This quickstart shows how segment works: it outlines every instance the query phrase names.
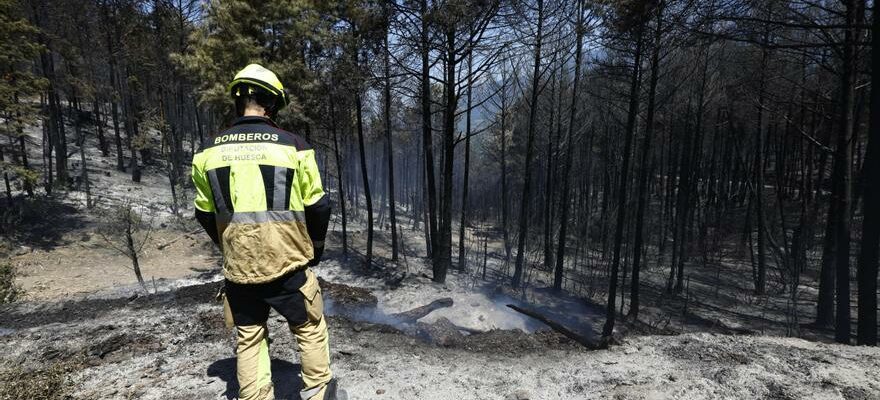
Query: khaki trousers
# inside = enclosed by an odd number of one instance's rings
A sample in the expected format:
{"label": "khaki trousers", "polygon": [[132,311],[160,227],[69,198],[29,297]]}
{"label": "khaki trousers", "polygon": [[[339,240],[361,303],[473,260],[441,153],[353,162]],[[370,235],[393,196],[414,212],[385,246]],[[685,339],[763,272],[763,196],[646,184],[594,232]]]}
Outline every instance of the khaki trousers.
{"label": "khaki trousers", "polygon": [[[296,326],[289,324],[289,328],[295,338],[301,362],[303,387],[300,395],[303,400],[323,400],[326,385],[332,377],[329,356],[329,338],[326,320],[323,315],[323,302],[316,278],[311,270],[306,270],[307,281],[302,290],[306,294],[304,304],[309,319],[304,323]],[[271,376],[267,325],[264,323],[257,325],[236,326],[237,336],[236,352],[237,356],[237,376],[240,387],[239,399],[244,400],[274,400]]]}

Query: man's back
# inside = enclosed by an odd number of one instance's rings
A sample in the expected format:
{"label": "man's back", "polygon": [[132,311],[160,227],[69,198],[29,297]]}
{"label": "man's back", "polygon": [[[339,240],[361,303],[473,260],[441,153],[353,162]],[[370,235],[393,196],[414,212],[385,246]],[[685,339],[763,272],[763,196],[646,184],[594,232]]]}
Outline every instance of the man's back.
{"label": "man's back", "polygon": [[305,400],[337,400],[337,387],[330,367],[328,326],[323,313],[323,300],[318,279],[309,266],[317,265],[322,256],[331,209],[323,190],[313,150],[301,137],[278,128],[270,118],[288,104],[287,94],[277,75],[258,64],[250,64],[236,74],[227,87],[235,102],[236,114],[240,116],[231,127],[211,138],[193,158],[192,177],[196,189],[195,216],[223,252],[225,281],[222,293],[227,324],[236,326],[236,370],[241,400],[265,400],[274,398],[268,338],[267,322],[271,308],[283,316],[296,340],[301,363],[302,390],[299,396]]}
{"label": "man's back", "polygon": [[318,238],[315,232],[326,232],[328,214],[314,208],[328,208],[322,187],[313,149],[299,136],[276,127],[269,119],[260,117],[240,117],[230,127],[207,141],[200,152],[194,155],[192,175],[197,189],[196,208],[215,215],[218,237],[224,256],[224,274],[230,281],[246,284],[265,283],[306,266],[309,261],[316,258],[312,239],[323,241],[323,234]]}

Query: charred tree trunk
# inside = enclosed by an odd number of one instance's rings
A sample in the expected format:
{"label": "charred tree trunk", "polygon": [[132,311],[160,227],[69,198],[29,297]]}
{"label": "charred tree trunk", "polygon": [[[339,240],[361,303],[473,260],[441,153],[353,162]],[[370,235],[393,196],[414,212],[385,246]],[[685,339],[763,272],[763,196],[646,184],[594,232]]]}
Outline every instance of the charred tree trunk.
{"label": "charred tree trunk", "polygon": [[103,0],[101,4],[101,9],[103,21],[106,28],[105,35],[108,57],[109,77],[112,90],[109,96],[113,121],[114,139],[117,160],[116,169],[121,172],[125,171],[122,139],[120,134],[118,108],[118,103],[119,93],[117,79],[116,63],[113,43],[111,31],[111,24],[109,16],[109,1]]}
{"label": "charred tree trunk", "polygon": [[386,144],[386,149],[388,160],[388,203],[391,227],[392,261],[398,261],[398,240],[396,210],[394,178],[394,165],[393,140],[391,126],[392,126],[391,115],[391,98],[390,53],[389,43],[388,38],[390,31],[386,33],[384,43],[385,47],[384,58],[384,113]]}
{"label": "charred tree trunk", "polygon": [[[873,68],[871,78],[871,106],[869,128],[869,136],[862,175],[864,202],[864,216],[862,229],[861,252],[858,261],[857,279],[858,283],[858,319],[857,340],[860,345],[877,345],[877,283],[880,246],[880,207],[876,206],[880,203],[880,86],[880,74],[877,70],[880,66],[880,51],[875,44],[872,54],[871,63]],[[872,36],[875,41],[880,40],[880,19],[875,13],[872,25]]]}
{"label": "charred tree trunk", "polygon": [[511,251],[511,245],[509,235],[509,198],[507,172],[508,172],[507,163],[507,86],[507,72],[505,69],[502,73],[502,90],[501,102],[500,143],[500,164],[501,186],[501,212],[503,245],[505,250],[505,264],[510,261]]}
{"label": "charred tree trunk", "polygon": [[356,119],[360,160],[362,175],[362,181],[367,211],[367,238],[365,258],[365,267],[371,266],[372,256],[373,234],[374,229],[373,222],[373,210],[366,158],[364,138],[362,109],[363,105],[360,89],[357,89],[355,95]]}
{"label": "charred tree trunk", "polygon": [[841,82],[840,127],[837,143],[834,179],[835,187],[832,201],[836,203],[838,212],[834,225],[834,235],[837,242],[837,252],[835,261],[836,273],[836,309],[835,340],[840,343],[850,344],[850,264],[850,244],[852,184],[852,148],[851,143],[853,136],[855,67],[857,30],[856,26],[856,0],[847,0],[845,4],[847,25],[844,37]]}
{"label": "charred tree trunk", "polygon": [[[52,150],[54,146],[53,141],[53,124],[51,116],[48,119],[44,118],[43,121],[42,132],[43,136],[42,144],[43,148],[42,157],[44,174],[44,189],[47,195],[51,195],[54,187],[53,176],[53,171]],[[41,110],[46,110],[47,106],[47,95],[41,94]]]}
{"label": "charred tree trunk", "polygon": [[527,240],[529,223],[528,214],[531,202],[531,185],[534,144],[535,128],[537,116],[538,101],[540,88],[539,88],[541,60],[541,50],[543,35],[544,11],[544,0],[537,0],[538,15],[537,20],[536,40],[532,78],[530,101],[529,105],[530,109],[528,124],[525,160],[524,179],[519,216],[518,241],[514,275],[511,282],[514,287],[519,287],[522,281],[523,269],[525,257],[525,244]]}
{"label": "charred tree trunk", "polygon": [[99,145],[99,149],[104,157],[109,156],[109,150],[104,133],[104,128],[100,110],[99,101],[96,96],[94,101],[93,108],[94,125],[96,130],[96,134],[98,139]]}
{"label": "charred tree trunk", "polygon": [[[111,109],[113,121],[114,137],[117,159],[117,170],[121,172],[125,171],[124,157],[122,139],[119,124],[118,105],[115,99],[111,101]],[[114,84],[115,87],[115,78],[113,78]],[[115,89],[113,93],[117,93]]]}
{"label": "charred tree trunk", "polygon": [[85,154],[86,137],[82,127],[82,115],[77,103],[74,119],[75,129],[77,140],[77,145],[79,149],[80,161],[81,165],[80,178],[82,184],[86,195],[86,207],[90,209],[92,207],[91,190],[88,172],[87,160]]}
{"label": "charred tree trunk", "polygon": [[[57,89],[57,80],[52,47],[49,39],[42,29],[47,28],[44,24],[46,17],[46,5],[42,1],[31,4],[34,10],[35,26],[42,31],[38,34],[39,42],[44,48],[40,55],[40,64],[42,73],[47,82],[46,97],[49,109],[49,133],[50,142],[55,157],[54,161],[56,184],[63,186],[68,183],[67,158],[67,144],[60,98]],[[51,165],[48,173],[51,174]]]}
{"label": "charred tree trunk", "polygon": [[[372,264],[373,243],[374,231],[374,220],[372,199],[369,178],[369,173],[365,146],[363,114],[363,89],[361,79],[357,77],[354,92],[354,103],[356,118],[356,124],[362,181],[367,215],[367,235],[364,267],[369,268]],[[356,69],[359,73],[361,68],[360,59],[360,47],[356,46],[352,50],[351,58]],[[360,35],[356,26],[352,25],[351,28],[357,43],[360,43]]]}
{"label": "charred tree trunk", "polygon": [[133,270],[137,280],[144,292],[148,292],[140,267],[139,260],[139,250],[136,246],[134,240],[134,234],[132,215],[134,211],[130,209],[128,211],[128,217],[125,234],[126,236],[126,243],[128,254],[132,263]]}
{"label": "charred tree trunk", "polygon": [[445,282],[446,273],[451,265],[452,229],[452,203],[455,133],[455,118],[458,100],[456,85],[457,80],[456,67],[456,25],[453,21],[449,21],[445,31],[446,61],[446,74],[444,86],[446,104],[444,114],[442,174],[442,184],[438,236],[433,273],[433,281],[440,283]]}
{"label": "charred tree trunk", "polygon": [[[829,205],[823,240],[823,251],[819,276],[819,288],[817,300],[817,309],[815,325],[819,327],[828,327],[832,326],[834,319],[834,298],[836,279],[835,266],[835,262],[837,250],[837,242],[835,238],[834,222],[838,217],[837,202],[832,201]],[[836,170],[832,174],[832,179],[836,178]],[[836,169],[836,155],[835,157],[835,167]]]}
{"label": "charred tree trunk", "polygon": [[628,316],[634,320],[638,318],[640,303],[640,279],[641,263],[644,235],[644,222],[649,193],[647,182],[650,169],[648,164],[651,151],[654,128],[656,91],[659,72],[659,52],[661,43],[662,27],[662,4],[657,8],[656,21],[651,57],[651,74],[649,82],[649,86],[645,132],[640,160],[640,173],[638,185],[638,200],[633,255],[633,261],[630,294],[630,305]]}
{"label": "charred tree trunk", "polygon": [[[754,193],[757,228],[757,261],[754,285],[756,295],[761,295],[765,294],[766,278],[766,223],[764,206],[764,120],[766,74],[768,51],[765,47],[762,51],[759,84],[757,125],[755,132],[755,158],[754,163],[755,185]],[[769,32],[765,30],[763,42],[767,45]]]}
{"label": "charred tree trunk", "polygon": [[606,321],[603,329],[602,336],[607,339],[612,335],[616,317],[615,304],[617,295],[618,277],[621,260],[621,250],[626,220],[627,198],[627,189],[629,182],[629,173],[632,145],[639,105],[639,101],[641,62],[644,24],[642,21],[636,28],[636,46],[633,66],[625,142],[618,186],[618,211],[615,231],[613,255],[606,312]]}
{"label": "charred tree trunk", "polygon": [[[14,204],[13,199],[11,186],[8,172],[4,167],[3,173],[3,177],[5,186],[7,202],[7,207],[11,208]],[[0,163],[5,163],[5,159],[3,149],[0,145]]]}
{"label": "charred tree trunk", "polygon": [[[126,118],[127,145],[129,148],[131,159],[130,163],[131,171],[131,178],[133,182],[139,183],[141,180],[141,173],[138,158],[138,146],[135,139],[138,135],[138,122],[136,98],[128,84],[124,84],[125,90],[127,94],[127,104],[125,108]],[[126,66],[126,76],[129,76],[128,69]]]}
{"label": "charred tree trunk", "polygon": [[344,257],[348,255],[347,228],[347,215],[345,199],[344,170],[345,168],[342,163],[339,148],[339,142],[335,114],[335,103],[333,99],[329,99],[330,111],[331,134],[333,138],[334,154],[337,168],[338,196],[341,215],[342,235],[342,248]]}
{"label": "charred tree trunk", "polygon": [[[25,136],[22,125],[18,123],[16,130],[21,166],[26,171],[30,171],[30,166],[27,152]],[[24,189],[29,198],[34,196],[34,189],[33,182],[26,178],[23,183]],[[13,98],[14,104],[19,105],[19,98],[18,93],[14,93]],[[20,112],[17,112],[16,117],[20,119],[22,116]]]}
{"label": "charred tree trunk", "polygon": [[468,70],[466,100],[467,104],[465,142],[465,149],[463,171],[462,193],[461,214],[459,232],[458,269],[462,271],[466,271],[466,255],[465,250],[466,228],[468,221],[468,190],[469,180],[470,158],[471,115],[472,101],[472,83],[473,72],[472,68],[473,54],[472,49],[468,54]]}
{"label": "charred tree trunk", "polygon": [[546,151],[546,159],[544,185],[543,224],[543,230],[542,235],[543,243],[543,263],[546,268],[551,268],[554,264],[552,260],[553,255],[551,241],[552,243],[552,230],[554,187],[550,182],[553,182],[554,156],[554,145],[558,139],[558,132],[554,128],[554,123],[557,118],[557,108],[561,108],[562,100],[561,76],[557,79],[557,74],[555,71],[552,76],[551,91],[550,97],[551,105],[548,128],[548,137]]}
{"label": "charred tree trunk", "polygon": [[428,219],[427,223],[429,231],[430,243],[428,247],[428,256],[434,258],[437,247],[437,213],[433,145],[433,137],[431,115],[430,65],[429,56],[430,49],[429,32],[429,21],[428,0],[420,0],[420,14],[421,24],[420,39],[421,73],[420,79],[421,89],[421,97],[422,136],[425,162],[426,191],[428,203],[427,212]]}
{"label": "charred tree trunk", "polygon": [[571,191],[570,173],[575,145],[574,137],[575,133],[574,127],[578,111],[579,98],[578,100],[583,48],[584,24],[584,0],[579,0],[577,4],[577,18],[575,47],[575,65],[567,134],[566,153],[562,172],[563,188],[561,199],[561,208],[559,234],[557,252],[555,261],[554,282],[554,290],[559,292],[563,289],[565,249],[569,220],[568,216],[571,203],[570,195]]}

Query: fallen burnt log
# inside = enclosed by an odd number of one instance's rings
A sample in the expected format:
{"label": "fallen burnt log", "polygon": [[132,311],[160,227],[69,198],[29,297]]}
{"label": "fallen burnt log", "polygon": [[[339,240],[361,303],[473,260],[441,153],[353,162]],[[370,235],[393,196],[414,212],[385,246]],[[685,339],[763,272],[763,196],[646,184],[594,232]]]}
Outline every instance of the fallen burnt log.
{"label": "fallen burnt log", "polygon": [[452,298],[441,298],[423,306],[417,307],[407,311],[390,315],[390,317],[398,320],[403,323],[412,323],[438,309],[451,307],[454,303]]}
{"label": "fallen burnt log", "polygon": [[510,304],[506,306],[518,312],[538,320],[542,322],[555,331],[563,335],[592,350],[607,348],[607,343],[602,343],[594,341],[573,331],[535,311],[526,309]]}
{"label": "fallen burnt log", "polygon": [[[318,277],[320,286],[326,299],[332,300],[333,306],[337,313],[348,315],[370,316],[377,312],[378,299],[368,289],[330,282]],[[438,309],[450,307],[454,304],[453,299],[448,297],[435,300],[428,304],[405,311],[387,316],[401,323],[410,324]]]}

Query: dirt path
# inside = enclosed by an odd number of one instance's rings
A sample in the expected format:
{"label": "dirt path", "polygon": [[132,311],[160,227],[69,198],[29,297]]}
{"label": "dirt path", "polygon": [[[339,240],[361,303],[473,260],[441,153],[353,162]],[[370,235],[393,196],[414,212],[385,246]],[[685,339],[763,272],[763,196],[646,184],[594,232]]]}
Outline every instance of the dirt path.
{"label": "dirt path", "polygon": [[[136,290],[136,281],[129,259],[107,246],[105,242],[88,227],[67,232],[59,238],[60,245],[31,248],[19,248],[9,262],[17,268],[18,276],[17,283],[24,289],[28,300],[51,301],[74,299],[95,292],[116,290],[123,295]],[[203,275],[212,275],[219,271],[220,258],[200,235],[188,235],[179,230],[156,229],[140,260],[143,275],[151,290],[155,279],[157,286],[162,286],[171,281],[189,277],[196,278]],[[160,249],[159,246],[172,241],[173,243]]]}

